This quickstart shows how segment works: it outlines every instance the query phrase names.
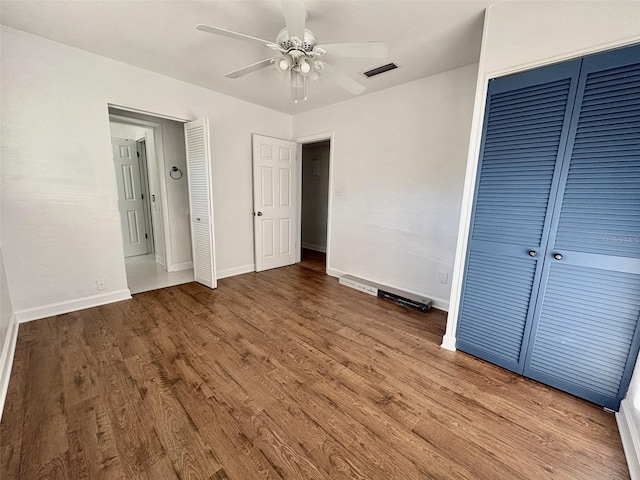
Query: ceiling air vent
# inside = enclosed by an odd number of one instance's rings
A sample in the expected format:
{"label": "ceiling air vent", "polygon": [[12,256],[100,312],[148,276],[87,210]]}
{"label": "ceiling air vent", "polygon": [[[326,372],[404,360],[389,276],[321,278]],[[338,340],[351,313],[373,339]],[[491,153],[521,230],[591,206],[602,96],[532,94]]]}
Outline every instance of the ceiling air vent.
{"label": "ceiling air vent", "polygon": [[398,67],[399,66],[394,63],[390,63],[385,65],[372,69],[368,71],[364,72],[364,75],[369,78],[383,73],[394,69],[397,69]]}

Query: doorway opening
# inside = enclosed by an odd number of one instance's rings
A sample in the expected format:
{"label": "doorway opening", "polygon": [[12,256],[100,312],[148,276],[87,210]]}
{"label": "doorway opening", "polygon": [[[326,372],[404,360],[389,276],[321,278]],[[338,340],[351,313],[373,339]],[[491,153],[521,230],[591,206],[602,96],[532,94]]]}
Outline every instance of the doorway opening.
{"label": "doorway opening", "polygon": [[327,265],[327,251],[329,204],[330,162],[331,142],[329,138],[324,140],[301,144],[301,215],[300,226],[301,246],[300,259],[303,266],[321,271],[326,271]]}
{"label": "doorway opening", "polygon": [[191,238],[184,130],[184,124],[180,122],[109,107],[109,115],[114,164],[118,189],[118,205],[120,213],[124,257],[128,285],[131,293],[136,293],[194,281],[193,260]]}

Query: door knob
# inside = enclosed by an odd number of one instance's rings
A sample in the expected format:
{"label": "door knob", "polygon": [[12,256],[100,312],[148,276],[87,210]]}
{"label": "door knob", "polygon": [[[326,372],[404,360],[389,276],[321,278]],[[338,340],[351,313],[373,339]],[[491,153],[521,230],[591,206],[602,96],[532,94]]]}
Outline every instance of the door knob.
{"label": "door knob", "polygon": [[558,253],[554,254],[554,258],[557,260],[562,260],[563,256],[561,255],[563,254]]}
{"label": "door knob", "polygon": [[537,252],[534,250],[532,250],[528,252],[528,255],[531,257],[535,257],[537,256]]}
{"label": "door knob", "polygon": [[263,215],[262,212],[257,212],[257,216],[262,216]]}

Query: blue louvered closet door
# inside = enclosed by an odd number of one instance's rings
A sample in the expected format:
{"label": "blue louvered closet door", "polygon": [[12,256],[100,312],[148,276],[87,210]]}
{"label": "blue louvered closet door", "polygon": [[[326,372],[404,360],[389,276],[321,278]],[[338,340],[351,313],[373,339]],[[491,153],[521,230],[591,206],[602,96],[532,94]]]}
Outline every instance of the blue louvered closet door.
{"label": "blue louvered closet door", "polygon": [[538,299],[524,371],[526,375],[616,410],[627,389],[638,351],[640,304],[640,47],[635,47],[584,58],[562,172],[542,278],[542,288]]}
{"label": "blue louvered closet door", "polygon": [[492,81],[489,86],[478,177],[457,337],[457,348],[617,411],[626,392],[640,343],[640,46],[635,46]]}
{"label": "blue louvered closet door", "polygon": [[557,192],[560,171],[558,159],[565,148],[580,66],[579,60],[489,82],[489,86],[478,177],[457,336],[457,348],[522,374],[525,352],[542,265],[551,222],[551,204]]}

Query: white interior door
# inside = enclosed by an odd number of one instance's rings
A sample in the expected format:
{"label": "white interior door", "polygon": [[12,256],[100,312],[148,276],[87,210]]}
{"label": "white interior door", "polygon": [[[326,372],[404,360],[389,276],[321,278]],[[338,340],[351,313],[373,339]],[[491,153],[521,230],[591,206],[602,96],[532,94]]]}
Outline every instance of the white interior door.
{"label": "white interior door", "polygon": [[214,241],[213,206],[211,184],[211,165],[209,139],[209,126],[207,118],[185,124],[185,139],[191,222],[191,232],[195,281],[212,288],[216,288]]}
{"label": "white interior door", "polygon": [[293,264],[297,256],[295,247],[297,186],[296,163],[297,143],[253,134],[253,175],[254,197],[254,225],[256,264],[256,271],[260,271]]}
{"label": "white interior door", "polygon": [[147,254],[147,230],[144,213],[139,162],[137,154],[137,146],[135,141],[118,138],[112,138],[112,148],[117,180],[118,196],[118,202],[121,219],[124,255],[126,257]]}

